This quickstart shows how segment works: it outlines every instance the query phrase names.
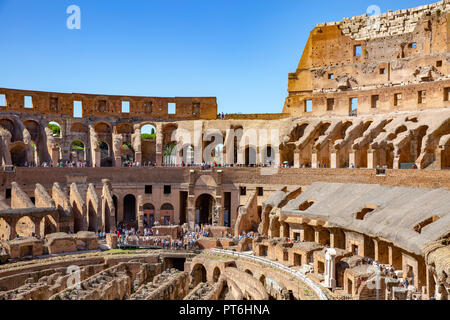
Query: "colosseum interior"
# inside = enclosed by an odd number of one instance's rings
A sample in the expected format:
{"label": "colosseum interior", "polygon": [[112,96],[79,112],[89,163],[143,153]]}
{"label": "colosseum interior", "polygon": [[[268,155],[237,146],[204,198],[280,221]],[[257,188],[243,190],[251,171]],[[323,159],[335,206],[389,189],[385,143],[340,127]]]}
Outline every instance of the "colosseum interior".
{"label": "colosseum interior", "polygon": [[[0,300],[414,300],[449,300],[450,284],[450,1],[442,1],[426,6],[384,13],[374,18],[366,15],[318,25],[312,30],[296,71],[288,74],[288,94],[281,114],[229,114],[219,119],[215,97],[145,97],[46,92],[0,88],[0,153],[2,166],[0,190]],[[151,126],[151,134],[143,134],[143,128]],[[125,237],[119,233],[125,229],[132,231]],[[78,107],[83,116],[73,114]]]}

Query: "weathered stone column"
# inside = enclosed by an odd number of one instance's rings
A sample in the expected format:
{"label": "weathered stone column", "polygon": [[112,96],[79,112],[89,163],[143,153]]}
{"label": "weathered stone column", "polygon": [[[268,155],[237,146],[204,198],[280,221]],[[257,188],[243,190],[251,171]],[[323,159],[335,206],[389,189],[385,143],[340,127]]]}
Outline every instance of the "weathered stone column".
{"label": "weathered stone column", "polygon": [[[296,148],[295,150],[294,148],[294,168],[299,168],[301,167],[300,158],[300,150]],[[278,155],[279,157],[279,152],[277,153]]]}
{"label": "weathered stone column", "polygon": [[351,150],[349,154],[349,168],[351,168],[352,163],[357,169],[357,165],[359,162],[359,161],[357,162],[357,156],[356,151],[352,150]]}
{"label": "weathered stone column", "polygon": [[162,166],[163,162],[163,145],[162,147],[163,141],[163,134],[162,123],[157,123],[156,126],[156,165],[158,166]]}
{"label": "weathered stone column", "polygon": [[340,164],[339,163],[339,156],[337,151],[333,149],[330,155],[330,165],[332,169],[334,169],[339,168]]}
{"label": "weathered stone column", "polygon": [[327,249],[325,256],[326,261],[325,266],[325,273],[324,277],[325,281],[324,285],[328,288],[335,289],[336,287],[335,270],[335,266],[336,250],[334,249]]}
{"label": "weathered stone column", "polygon": [[137,199],[137,215],[138,225],[138,229],[141,235],[143,235],[144,231],[144,213],[143,204],[144,206],[143,200],[143,196],[141,195],[139,195]]}
{"label": "weathered stone column", "polygon": [[311,167],[314,168],[318,168],[318,163],[317,161],[318,155],[316,150],[314,150],[312,151],[311,160]]}
{"label": "weathered stone column", "polygon": [[226,134],[226,136],[224,144],[224,162],[227,166],[228,165],[234,164],[234,130],[230,129],[227,129]]}
{"label": "weathered stone column", "polygon": [[374,169],[377,165],[376,154],[376,150],[372,149],[369,149],[367,152],[367,168],[370,169]]}

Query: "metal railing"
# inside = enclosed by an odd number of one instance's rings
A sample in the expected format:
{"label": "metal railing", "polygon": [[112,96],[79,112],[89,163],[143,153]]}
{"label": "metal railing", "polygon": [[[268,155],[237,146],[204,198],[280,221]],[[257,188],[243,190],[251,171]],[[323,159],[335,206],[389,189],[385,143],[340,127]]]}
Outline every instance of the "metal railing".
{"label": "metal railing", "polygon": [[320,286],[300,272],[287,267],[280,263],[269,260],[261,257],[255,256],[249,254],[226,250],[218,249],[211,249],[210,251],[215,253],[229,255],[254,261],[263,263],[284,271],[291,275],[291,276],[295,277],[304,283],[313,290],[320,300],[329,300],[328,296],[325,294]]}

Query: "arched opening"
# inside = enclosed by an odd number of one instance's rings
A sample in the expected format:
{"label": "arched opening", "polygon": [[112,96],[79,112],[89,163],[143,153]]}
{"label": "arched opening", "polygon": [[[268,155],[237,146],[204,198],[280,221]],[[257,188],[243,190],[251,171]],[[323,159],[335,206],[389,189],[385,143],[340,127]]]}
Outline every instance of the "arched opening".
{"label": "arched opening", "polygon": [[135,153],[132,146],[130,142],[124,142],[120,148],[121,159],[123,167],[124,166],[131,166],[134,162],[135,159],[134,158]]}
{"label": "arched opening", "polygon": [[70,152],[70,160],[73,162],[77,163],[81,161],[85,161],[85,146],[83,142],[79,140],[76,140],[71,143]]}
{"label": "arched opening", "polygon": [[294,155],[295,145],[289,144],[288,145],[284,145],[280,147],[280,159],[283,166],[293,166],[294,164]]}
{"label": "arched opening", "polygon": [[143,205],[144,217],[144,227],[153,227],[155,222],[155,215],[154,217],[155,212],[155,208],[152,203],[147,203]]}
{"label": "arched opening", "polygon": [[191,275],[191,282],[192,288],[194,288],[200,283],[206,283],[207,281],[207,275],[205,267],[201,264],[196,264],[192,270]]}
{"label": "arched opening", "polygon": [[266,279],[265,275],[261,275],[259,280],[261,284],[265,287],[266,285]]}
{"label": "arched opening", "polygon": [[134,195],[130,194],[129,194],[124,197],[123,203],[124,221],[125,224],[134,225],[136,221],[136,199]]}
{"label": "arched opening", "polygon": [[100,153],[101,167],[112,167],[113,163],[110,153],[110,149],[108,144],[106,142],[102,141],[98,141],[98,144],[100,149]]}
{"label": "arched opening", "polygon": [[183,147],[183,149],[182,160],[185,165],[189,166],[194,164],[194,147],[191,145],[187,145]]}
{"label": "arched opening", "polygon": [[53,135],[53,137],[61,137],[61,127],[58,122],[52,121],[48,124],[49,129],[52,131]]}
{"label": "arched opening", "polygon": [[50,215],[46,215],[48,216],[43,217],[40,223],[40,233],[42,237],[49,234],[56,233],[57,231],[57,223],[54,218]]}
{"label": "arched opening", "polygon": [[19,167],[24,167],[27,162],[27,147],[22,143],[16,143],[10,148],[11,160],[13,165]]}
{"label": "arched opening", "polygon": [[174,208],[170,203],[166,203],[161,206],[160,213],[161,221],[161,225],[170,225],[173,223],[174,219]]}
{"label": "arched opening", "polygon": [[221,274],[219,267],[215,267],[214,271],[213,272],[213,280],[214,282],[218,282],[219,279]]}
{"label": "arched opening", "polygon": [[115,209],[115,217],[116,227],[119,221],[118,220],[118,201],[117,196],[113,195],[112,197]]}
{"label": "arched opening", "polygon": [[71,133],[88,133],[89,130],[87,126],[81,123],[73,123],[71,127]]}
{"label": "arched opening", "polygon": [[95,232],[97,232],[98,231],[97,226],[97,215],[93,206],[92,201],[89,201],[88,206],[88,231]]}
{"label": "arched opening", "polygon": [[74,217],[74,233],[76,233],[80,231],[84,231],[83,228],[83,216],[80,209],[79,209],[77,204],[74,200],[72,203],[72,209]]}
{"label": "arched opening", "polygon": [[246,269],[245,272],[246,273],[252,276],[253,276],[253,273],[248,269]]}
{"label": "arched opening", "polygon": [[213,159],[216,164],[220,165],[224,164],[224,156],[223,158],[224,145],[222,144],[220,144],[216,146],[213,152]]}
{"label": "arched opening", "polygon": [[275,151],[273,147],[271,146],[266,146],[263,150],[263,164],[266,165],[273,165],[275,162]]}
{"label": "arched opening", "polygon": [[201,225],[202,224],[206,224],[211,225],[212,223],[212,213],[213,205],[215,204],[215,200],[214,199],[211,195],[207,194],[203,194],[197,198],[196,203],[196,220],[197,224]]}
{"label": "arched opening", "polygon": [[11,234],[11,228],[10,226],[6,220],[0,217],[0,240],[6,240],[4,241],[10,240]]}
{"label": "arched opening", "polygon": [[163,156],[163,161],[164,165],[168,166],[172,166],[176,165],[176,157],[177,159],[176,150],[176,143],[174,142],[170,142],[164,147]]}
{"label": "arched opening", "polygon": [[103,221],[104,225],[104,231],[108,233],[112,231],[111,226],[112,225],[111,220],[111,209],[108,203],[108,201],[105,201],[105,205]]}
{"label": "arched opening", "polygon": [[141,127],[141,136],[142,144],[141,142],[142,162],[145,167],[146,166],[156,163],[156,128],[150,124],[146,124]]}
{"label": "arched opening", "polygon": [[27,216],[23,216],[25,217],[20,218],[16,224],[16,234],[22,237],[32,237],[35,231],[35,223]]}
{"label": "arched opening", "polygon": [[255,147],[251,146],[247,146],[245,149],[245,165],[248,166],[255,166],[257,163],[257,152]]}

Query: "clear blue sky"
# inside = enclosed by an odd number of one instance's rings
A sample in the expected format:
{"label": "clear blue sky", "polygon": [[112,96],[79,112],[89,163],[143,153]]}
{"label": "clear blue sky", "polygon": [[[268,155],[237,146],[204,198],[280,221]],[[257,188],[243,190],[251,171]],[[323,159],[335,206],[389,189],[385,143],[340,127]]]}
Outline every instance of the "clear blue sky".
{"label": "clear blue sky", "polygon": [[[264,113],[281,112],[287,92],[288,73],[295,71],[309,34],[316,24],[329,21],[338,21],[343,18],[363,14],[370,5],[378,5],[382,12],[412,7],[430,3],[424,0],[349,0],[343,1],[257,0],[85,0],[0,0],[0,87],[49,91],[151,96],[217,96],[220,112],[231,113]],[[81,8],[81,30],[70,30],[66,28],[67,7],[74,4]]]}

